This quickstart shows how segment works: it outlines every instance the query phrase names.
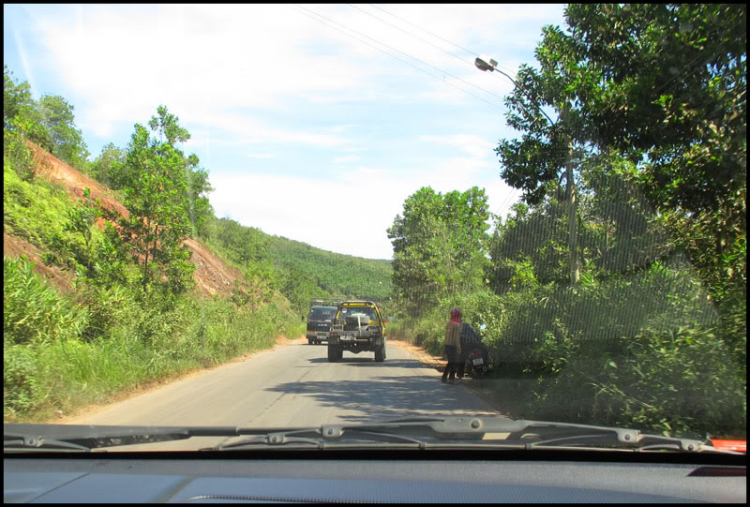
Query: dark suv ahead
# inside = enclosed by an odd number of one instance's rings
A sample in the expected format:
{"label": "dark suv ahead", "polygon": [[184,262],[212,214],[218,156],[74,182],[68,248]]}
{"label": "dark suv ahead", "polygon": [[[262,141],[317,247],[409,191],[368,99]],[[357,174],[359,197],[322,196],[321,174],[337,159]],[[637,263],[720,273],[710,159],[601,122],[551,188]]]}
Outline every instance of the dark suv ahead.
{"label": "dark suv ahead", "polygon": [[328,341],[328,337],[332,321],[336,314],[337,310],[337,306],[311,306],[307,324],[307,330],[306,334],[309,344],[316,344]]}

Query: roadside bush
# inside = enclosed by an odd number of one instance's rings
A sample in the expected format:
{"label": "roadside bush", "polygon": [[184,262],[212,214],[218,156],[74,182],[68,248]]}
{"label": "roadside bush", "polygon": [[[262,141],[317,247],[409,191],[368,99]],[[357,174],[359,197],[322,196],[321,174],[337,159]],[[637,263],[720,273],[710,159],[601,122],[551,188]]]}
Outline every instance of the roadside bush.
{"label": "roadside bush", "polygon": [[665,330],[663,325],[661,330],[646,329],[634,339],[631,355],[623,360],[622,370],[617,377],[620,393],[610,387],[612,382],[601,386],[608,400],[598,400],[598,407],[613,402],[626,406],[618,418],[625,421],[632,421],[639,426],[676,434],[689,432],[701,437],[710,432],[717,434],[746,434],[745,388],[737,381],[730,352],[718,338],[712,328],[681,326]]}
{"label": "roadside bush", "polygon": [[87,312],[77,307],[68,299],[60,294],[33,271],[34,264],[25,257],[14,259],[4,256],[4,339],[14,344],[31,344],[78,337],[87,324],[88,320]]}
{"label": "roadside bush", "polygon": [[648,270],[639,274],[570,287],[541,288],[535,291],[539,305],[533,305],[534,297],[504,295],[510,321],[504,331],[534,329],[534,338],[531,362],[539,365],[537,386],[527,401],[529,417],[597,424],[610,424],[675,434],[744,429],[744,422],[737,418],[744,394],[744,386],[738,382],[731,351],[716,333],[719,320],[716,312],[690,270],[680,268],[672,269],[657,262]]}
{"label": "roadside bush", "polygon": [[132,295],[128,289],[120,285],[113,285],[109,287],[87,285],[80,289],[80,301],[87,308],[89,316],[86,327],[82,330],[81,337],[88,342],[97,339],[106,339],[115,328],[119,327],[139,314],[140,310],[135,303]]}
{"label": "roadside bush", "polygon": [[408,320],[401,325],[401,332],[409,341],[442,355],[443,329],[451,307],[460,306],[465,320],[473,325],[488,324],[483,335],[496,368],[495,375],[505,380],[497,385],[507,390],[516,376],[513,416],[549,420],[631,427],[647,431],[703,438],[707,432],[744,435],[746,424],[744,365],[737,365],[737,344],[745,341],[724,339],[744,332],[746,310],[741,293],[734,308],[725,303],[721,317],[686,260],[677,257],[652,264],[649,269],[601,278],[585,271],[578,286],[526,284],[500,296],[478,291],[443,301],[418,321]]}
{"label": "roadside bush", "polygon": [[35,402],[35,396],[38,390],[36,379],[36,354],[34,348],[24,345],[18,345],[8,340],[6,335],[4,343],[4,415],[5,419],[11,418],[32,408]]}
{"label": "roadside bush", "polygon": [[4,129],[4,163],[6,167],[10,167],[24,181],[29,182],[34,179],[33,160],[30,149],[25,143],[22,135],[18,132]]}
{"label": "roadside bush", "polygon": [[619,358],[604,353],[590,354],[581,349],[574,350],[557,375],[539,379],[534,400],[529,400],[529,417],[628,427],[660,433],[701,438],[707,433],[744,435],[746,430],[745,389],[736,379],[729,352],[716,337],[711,329],[680,327],[671,329],[645,329],[631,340],[628,355]]}

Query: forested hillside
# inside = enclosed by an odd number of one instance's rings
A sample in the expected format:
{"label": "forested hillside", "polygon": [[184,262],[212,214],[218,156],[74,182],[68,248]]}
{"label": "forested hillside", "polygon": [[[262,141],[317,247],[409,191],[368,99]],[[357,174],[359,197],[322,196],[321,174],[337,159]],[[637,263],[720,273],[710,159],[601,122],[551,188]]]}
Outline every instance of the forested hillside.
{"label": "forested hillside", "polygon": [[281,266],[293,273],[297,273],[299,277],[314,280],[319,290],[316,295],[327,296],[339,296],[369,298],[380,300],[387,299],[391,292],[391,262],[387,260],[376,260],[359,258],[325,251],[300,242],[281,237],[274,236],[271,241],[271,250]]}

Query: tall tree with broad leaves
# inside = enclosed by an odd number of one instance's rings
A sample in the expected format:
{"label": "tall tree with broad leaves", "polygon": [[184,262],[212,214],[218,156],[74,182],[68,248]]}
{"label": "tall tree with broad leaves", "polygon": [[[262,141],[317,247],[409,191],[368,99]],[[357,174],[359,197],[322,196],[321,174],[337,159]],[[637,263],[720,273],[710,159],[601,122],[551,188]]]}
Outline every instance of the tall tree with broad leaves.
{"label": "tall tree with broad leaves", "polygon": [[37,105],[41,118],[41,122],[48,130],[52,147],[51,152],[59,158],[82,172],[88,172],[89,154],[80,129],[75,126],[74,106],[66,101],[63,97],[54,95],[46,95],[41,97]]}
{"label": "tall tree with broad leaves", "polygon": [[[536,56],[540,65],[539,71],[530,65],[522,65],[518,73],[514,90],[506,99],[508,125],[522,133],[521,139],[502,139],[495,150],[502,165],[501,176],[508,184],[523,191],[523,200],[530,205],[539,204],[549,192],[559,188],[561,181],[565,179],[568,222],[568,235],[567,244],[571,283],[577,283],[579,277],[580,255],[577,236],[578,229],[576,179],[581,161],[594,147],[581,117],[576,92],[590,85],[592,74],[581,71],[580,63],[570,55],[569,40],[558,27],[548,26],[543,28],[543,42],[536,48]],[[558,117],[554,121],[545,113],[544,109],[554,109]]]}
{"label": "tall tree with broad leaves", "polygon": [[189,290],[194,284],[192,274],[195,268],[190,261],[190,252],[183,243],[191,234],[190,208],[187,170],[188,162],[176,145],[191,138],[188,131],[180,126],[177,117],[169,113],[165,106],[160,106],[149,123],[150,131],[136,123],[122,168],[118,172],[121,176],[125,196],[123,204],[129,211],[129,217],[116,217],[112,211],[105,211],[117,224],[116,231],[120,240],[129,246],[131,252],[138,260],[141,267],[140,282],[144,292],[148,292],[151,285],[157,284],[167,293],[177,294]]}
{"label": "tall tree with broad leaves", "polygon": [[28,140],[35,142],[48,151],[52,151],[53,147],[49,131],[42,121],[41,114],[31,94],[31,90],[27,81],[17,82],[12,72],[4,65],[4,129],[11,133],[24,135]]}
{"label": "tall tree with broad leaves", "polygon": [[101,154],[91,163],[91,174],[96,180],[112,189],[117,190],[121,188],[121,184],[119,176],[116,172],[116,168],[120,168],[124,167],[125,155],[125,150],[119,148],[112,143],[108,143],[102,149]]}
{"label": "tall tree with broad leaves", "polygon": [[489,213],[486,193],[475,186],[465,192],[454,191],[446,194],[437,193],[429,187],[424,187],[405,200],[403,215],[397,215],[392,227],[387,230],[394,249],[393,273],[392,278],[397,297],[401,299],[410,315],[417,316],[444,298],[481,286],[486,262],[487,234]]}
{"label": "tall tree with broad leaves", "polygon": [[[632,168],[622,173],[649,201],[659,219],[674,235],[675,246],[684,248],[720,310],[727,342],[737,350],[738,364],[744,365],[746,294],[746,55],[747,49],[746,6],[741,4],[577,4],[566,7],[567,32],[555,27],[546,27],[536,53],[542,70],[522,66],[517,79],[524,90],[516,89],[508,99],[510,124],[524,133],[521,141],[502,141],[498,150],[504,165],[503,178],[517,188],[524,188],[524,196],[530,203],[541,199],[562,161],[564,149],[559,132],[563,127],[572,138],[582,161],[593,155],[612,157],[613,162],[623,158],[632,162]],[[543,119],[535,105],[554,106],[561,97],[570,103],[570,114],[556,129]]]}
{"label": "tall tree with broad leaves", "polygon": [[601,144],[638,164],[631,176],[659,214],[659,218],[675,235],[675,245],[685,250],[717,306],[722,320],[722,337],[735,351],[740,374],[744,375],[746,359],[746,198],[747,6],[743,4],[628,4],[622,5],[570,5],[566,11],[574,57],[600,78],[589,97],[580,95],[582,115]]}

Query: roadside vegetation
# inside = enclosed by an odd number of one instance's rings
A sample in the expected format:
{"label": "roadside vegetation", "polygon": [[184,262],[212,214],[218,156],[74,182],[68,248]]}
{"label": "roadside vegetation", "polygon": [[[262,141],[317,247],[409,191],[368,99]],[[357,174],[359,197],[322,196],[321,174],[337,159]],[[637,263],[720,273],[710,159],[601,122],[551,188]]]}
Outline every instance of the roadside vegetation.
{"label": "roadside vegetation", "polygon": [[[570,5],[565,12],[571,32],[548,26],[537,49],[538,67],[522,66],[517,77],[518,86],[508,98],[508,124],[521,133],[518,139],[501,140],[496,150],[503,169],[500,177],[524,194],[507,217],[493,217],[495,228],[487,232],[488,207],[481,188],[439,194],[427,186],[408,198],[388,234],[394,244],[394,296],[403,312],[397,334],[440,355],[450,307],[460,306],[468,323],[488,325],[484,335],[496,367],[495,378],[485,381],[512,417],[631,427],[674,435],[746,435],[746,39],[745,7],[720,5]],[[557,121],[546,118],[539,107],[556,111]],[[569,228],[571,205],[575,220]]]}
{"label": "roadside vegetation", "polygon": [[[280,334],[292,338],[304,334],[305,324],[299,316],[306,315],[311,298],[330,294],[358,297],[357,286],[345,286],[345,273],[313,277],[311,266],[291,251],[305,246],[281,247],[289,255],[279,262],[273,242],[289,242],[227,219],[215,217],[206,195],[211,191],[207,173],[196,156],[183,153],[179,146],[191,136],[165,106],[160,106],[147,125],[137,124],[126,149],[109,144],[92,160],[74,120],[73,107],[61,97],[47,97],[34,101],[27,82],[18,83],[5,67],[4,80],[4,232],[28,241],[43,252],[41,262],[69,273],[74,284],[62,293],[37,274],[29,258],[4,258],[4,421],[44,421],[60,410],[67,414],[90,403],[103,403],[119,393],[196,369],[216,365],[240,355],[272,346]],[[28,142],[33,142],[109,188],[128,211],[126,217],[92,197],[88,188],[75,201],[64,187],[40,177]],[[203,241],[243,274],[226,297],[199,297],[195,291],[194,266],[184,241],[192,238]],[[388,263],[351,258],[347,261],[389,284]],[[306,255],[322,257],[335,255],[309,248]]]}

